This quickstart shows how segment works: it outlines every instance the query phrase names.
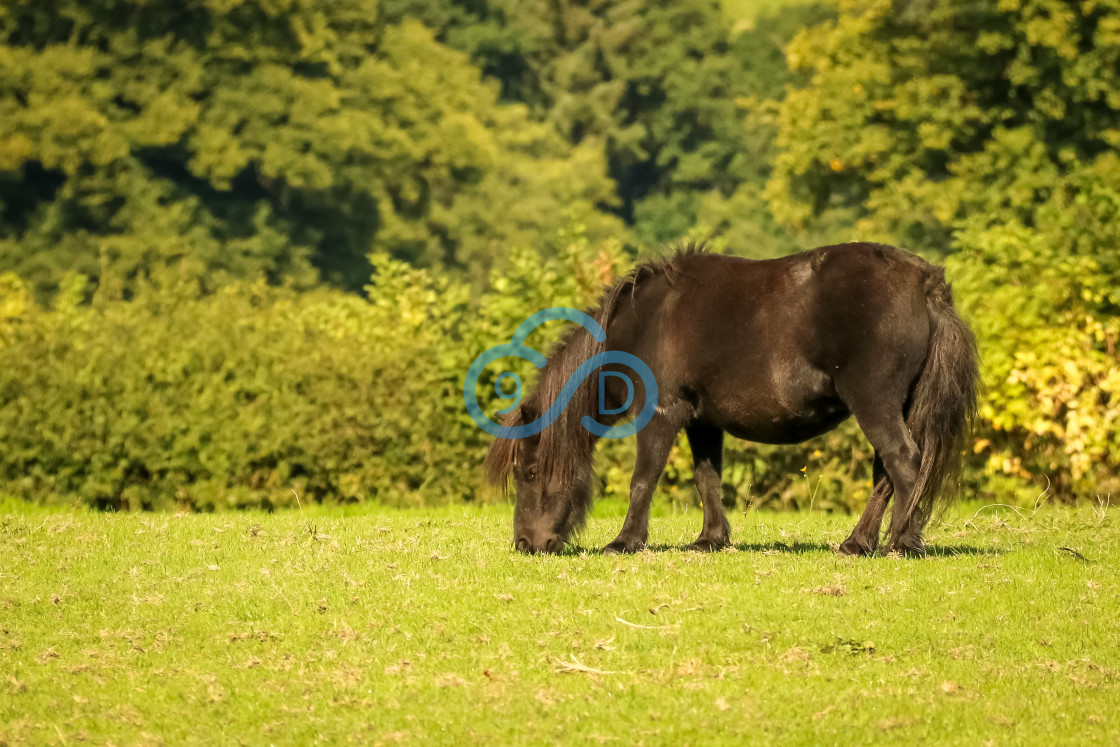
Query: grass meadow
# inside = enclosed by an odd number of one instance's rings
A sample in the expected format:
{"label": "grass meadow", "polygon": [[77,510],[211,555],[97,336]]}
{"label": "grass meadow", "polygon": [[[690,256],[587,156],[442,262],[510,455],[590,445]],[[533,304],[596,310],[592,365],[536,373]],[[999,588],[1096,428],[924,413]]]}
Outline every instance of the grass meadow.
{"label": "grass meadow", "polygon": [[732,515],[734,548],[712,555],[679,551],[699,530],[699,511],[654,516],[649,550],[633,556],[603,558],[596,550],[616,533],[624,506],[601,504],[579,540],[585,549],[557,557],[524,557],[510,551],[511,510],[505,506],[389,512],[370,509],[192,515],[56,512],[5,504],[0,526],[0,744],[165,743],[557,744],[884,743],[995,744],[1116,743],[1120,730],[1120,527],[1114,509],[1041,507],[1034,512],[963,504],[929,530],[930,557],[855,559],[833,553],[855,519],[843,515],[749,513]]}

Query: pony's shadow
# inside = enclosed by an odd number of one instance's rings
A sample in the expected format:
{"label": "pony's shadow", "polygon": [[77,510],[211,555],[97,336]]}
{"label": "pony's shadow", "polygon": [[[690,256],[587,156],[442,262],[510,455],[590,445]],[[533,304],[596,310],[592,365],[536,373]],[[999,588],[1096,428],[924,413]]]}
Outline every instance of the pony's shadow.
{"label": "pony's shadow", "polygon": [[[759,543],[735,543],[730,546],[732,550],[745,553],[764,554],[784,553],[800,555],[819,552],[830,553],[834,552],[832,547],[826,543],[820,542],[804,542],[796,541],[791,543],[781,542]],[[647,551],[656,552],[679,551],[692,551],[698,554],[705,554],[704,551],[694,550],[687,545],[660,544],[647,546]]]}
{"label": "pony's shadow", "polygon": [[999,556],[1009,552],[1005,549],[985,547],[980,547],[972,545],[931,545],[926,547],[926,552],[927,556],[945,557],[966,556]]}
{"label": "pony's shadow", "polygon": [[[790,543],[778,541],[762,543],[735,543],[730,546],[737,552],[768,555],[778,553],[796,555],[806,555],[815,553],[838,554],[832,545],[822,542],[807,542],[795,541]],[[1006,554],[1007,550],[971,545],[926,545],[926,557],[987,556],[997,556]],[[656,544],[645,547],[646,552],[690,551],[688,545]],[[602,548],[582,548],[578,550],[567,550],[564,554],[579,554],[583,552],[590,554],[602,555]],[[884,557],[881,549],[874,557]],[[705,554],[697,549],[696,554]]]}
{"label": "pony's shadow", "polygon": [[819,552],[834,553],[833,549],[829,544],[822,542],[805,542],[795,541],[791,543],[777,541],[766,543],[737,543],[732,545],[736,551],[763,554],[771,554],[778,553],[802,555]]}
{"label": "pony's shadow", "polygon": [[[740,543],[732,546],[740,552],[753,552],[765,554],[782,553],[801,555],[818,552],[839,554],[831,544],[819,542],[774,542],[770,543]],[[968,545],[926,545],[926,557],[985,556],[1005,555],[1006,550]],[[885,557],[885,551],[881,546],[879,550],[873,557]]]}

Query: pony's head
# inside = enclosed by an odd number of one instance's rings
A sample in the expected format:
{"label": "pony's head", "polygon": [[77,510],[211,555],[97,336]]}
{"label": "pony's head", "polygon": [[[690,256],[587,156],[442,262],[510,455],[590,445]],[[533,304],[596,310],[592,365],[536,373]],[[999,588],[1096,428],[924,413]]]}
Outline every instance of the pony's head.
{"label": "pony's head", "polygon": [[[515,490],[514,534],[513,540],[516,549],[524,553],[559,553],[583,524],[591,502],[592,475],[590,450],[585,443],[576,443],[569,439],[558,439],[559,430],[554,423],[541,434],[519,439],[496,439],[486,459],[486,476],[493,484],[508,487],[512,479]],[[521,425],[534,420],[532,409],[524,405],[508,415],[504,423],[507,427]]]}
{"label": "pony's head", "polygon": [[[523,553],[559,553],[583,524],[592,501],[592,463],[596,438],[582,426],[582,418],[595,412],[597,390],[590,381],[584,381],[571,395],[561,413],[538,434],[518,439],[497,438],[491,447],[485,465],[487,477],[492,484],[508,488],[512,480],[516,493],[513,542],[516,548]],[[505,416],[503,426],[516,427],[534,422],[562,397],[566,384],[583,364],[606,347],[582,326],[570,328],[551,352],[532,392],[521,401],[520,405]],[[617,284],[605,294],[593,316],[604,329],[618,298],[629,285]]]}

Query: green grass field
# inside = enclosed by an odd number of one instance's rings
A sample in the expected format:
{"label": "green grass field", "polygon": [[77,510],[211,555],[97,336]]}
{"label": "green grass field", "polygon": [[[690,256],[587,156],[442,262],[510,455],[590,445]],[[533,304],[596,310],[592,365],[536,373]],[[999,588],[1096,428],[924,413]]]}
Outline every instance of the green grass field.
{"label": "green grass field", "polygon": [[[511,552],[509,508],[171,516],[44,512],[7,505],[0,529],[0,744],[161,743],[295,744],[312,742],[549,744],[890,743],[998,744],[1115,743],[1120,732],[1120,528],[1115,511],[1043,507],[1035,513],[961,506],[928,533],[932,554],[925,560],[840,558],[828,545],[844,539],[852,517],[749,512],[732,516],[735,548],[712,556],[679,551],[699,531],[699,512],[655,517],[650,550],[631,557],[602,557],[594,550],[557,557],[523,557]],[[621,506],[603,506],[582,536],[582,546],[596,549],[614,536]]]}

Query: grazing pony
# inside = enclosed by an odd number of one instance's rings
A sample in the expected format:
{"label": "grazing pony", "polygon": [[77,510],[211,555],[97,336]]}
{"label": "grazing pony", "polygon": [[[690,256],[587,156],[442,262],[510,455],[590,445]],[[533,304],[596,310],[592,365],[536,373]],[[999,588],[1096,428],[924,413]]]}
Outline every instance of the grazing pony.
{"label": "grazing pony", "polygon": [[[942,269],[897,248],[868,242],[825,247],[777,259],[758,261],[706,253],[702,247],[689,246],[670,257],[640,265],[605,293],[597,310],[589,313],[607,333],[602,343],[582,328],[572,328],[551,354],[534,390],[502,422],[508,427],[530,423],[547,411],[579,364],[605,350],[625,351],[646,362],[657,380],[657,411],[637,436],[637,455],[624,527],[603,553],[635,552],[646,545],[651,497],[678,431],[684,428],[694,457],[695,480],[703,505],[703,528],[691,549],[717,550],[731,543],[720,491],[723,434],[769,444],[795,444],[827,432],[852,415],[875,450],[872,493],[863,515],[839,552],[871,556],[877,550],[883,513],[894,494],[888,551],[924,555],[922,531],[961,453],[962,441],[975,408],[979,378],[975,338],[957,313]],[[581,425],[585,415],[614,423],[633,416],[645,401],[643,380],[617,363],[602,369],[620,374],[600,377],[601,394],[592,378],[581,385],[563,413],[539,434],[521,439],[496,439],[485,462],[488,479],[501,486],[515,480],[514,544],[521,552],[560,552],[590,508],[593,452],[597,438]]]}

